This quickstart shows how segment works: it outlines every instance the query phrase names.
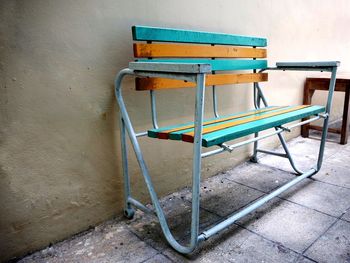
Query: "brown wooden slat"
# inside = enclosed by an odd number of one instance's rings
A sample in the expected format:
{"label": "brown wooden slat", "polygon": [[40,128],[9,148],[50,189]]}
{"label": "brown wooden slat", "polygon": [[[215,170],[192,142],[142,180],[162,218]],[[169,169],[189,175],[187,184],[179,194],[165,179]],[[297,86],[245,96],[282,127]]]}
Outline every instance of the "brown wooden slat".
{"label": "brown wooden slat", "polygon": [[266,49],[256,48],[249,48],[230,46],[218,46],[198,45],[164,44],[153,44],[133,43],[134,53],[135,58],[202,58],[266,58],[267,54]]}
{"label": "brown wooden slat", "polygon": [[[268,80],[268,73],[247,73],[245,74],[224,74],[206,75],[206,86],[236,84],[243,83],[260,82]],[[197,85],[192,82],[188,82],[181,80],[170,79],[162,78],[136,78],[136,90],[153,90],[175,88],[185,88],[194,87]]]}

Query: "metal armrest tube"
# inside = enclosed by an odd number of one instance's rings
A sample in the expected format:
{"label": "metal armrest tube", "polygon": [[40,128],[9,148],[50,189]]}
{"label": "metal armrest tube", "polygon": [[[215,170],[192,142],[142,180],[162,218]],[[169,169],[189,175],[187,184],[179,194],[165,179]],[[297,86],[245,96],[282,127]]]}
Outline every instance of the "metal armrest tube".
{"label": "metal armrest tube", "polygon": [[268,70],[281,70],[286,71],[284,70],[305,71],[325,71],[332,72],[332,71],[334,67],[338,67],[341,63],[338,61],[326,61],[324,62],[278,62],[276,63],[276,67],[269,67],[259,71],[262,72]]}

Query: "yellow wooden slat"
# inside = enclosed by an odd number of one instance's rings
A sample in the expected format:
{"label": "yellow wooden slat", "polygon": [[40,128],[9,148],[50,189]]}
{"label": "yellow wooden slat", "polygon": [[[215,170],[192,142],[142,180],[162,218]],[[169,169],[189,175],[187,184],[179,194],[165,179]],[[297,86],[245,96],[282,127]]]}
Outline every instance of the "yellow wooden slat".
{"label": "yellow wooden slat", "polygon": [[[235,119],[245,117],[252,115],[266,112],[282,108],[284,107],[280,106],[278,107],[271,107],[264,109],[253,111],[235,115],[233,116],[226,117],[203,122],[203,126],[204,126],[221,122]],[[169,133],[176,132],[183,130],[190,129],[194,128],[194,124],[188,124],[190,125],[185,125],[180,127],[167,130],[165,130],[158,132],[158,138],[163,139],[168,139],[169,135]]]}
{"label": "yellow wooden slat", "polygon": [[[243,119],[225,123],[216,125],[216,126],[207,127],[203,127],[203,135],[206,134],[220,130],[239,125],[255,121],[282,114],[298,110],[303,108],[310,107],[310,105],[301,105],[282,110],[276,111],[271,113],[267,113],[262,115],[257,115]],[[194,131],[183,134],[182,137],[183,141],[185,141],[192,142],[194,135]]]}
{"label": "yellow wooden slat", "polygon": [[[219,85],[224,85],[244,83],[260,82],[268,80],[268,73],[247,73],[245,74],[224,74],[206,75],[206,86]],[[195,87],[196,83],[180,80],[161,78],[136,78],[136,90],[153,90],[175,88],[184,88]]]}
{"label": "yellow wooden slat", "polygon": [[152,44],[134,43],[133,47],[134,49],[134,56],[137,58],[166,58],[164,57],[172,58],[170,57],[177,58],[220,58],[266,58],[267,54],[266,49],[256,48],[250,48],[230,46],[211,46],[207,45],[165,44]]}

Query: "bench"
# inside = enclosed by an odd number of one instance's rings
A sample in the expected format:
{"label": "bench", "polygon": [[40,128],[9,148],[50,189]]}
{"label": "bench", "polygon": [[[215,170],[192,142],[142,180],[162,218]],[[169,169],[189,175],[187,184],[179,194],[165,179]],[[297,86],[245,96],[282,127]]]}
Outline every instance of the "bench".
{"label": "bench", "polygon": [[[266,38],[217,33],[142,26],[133,26],[132,30],[135,61],[129,63],[129,67],[120,71],[115,78],[115,93],[120,111],[120,129],[124,186],[124,213],[127,218],[133,218],[135,208],[156,214],[165,237],[171,246],[180,253],[189,254],[203,241],[231,225],[239,219],[302,180],[315,174],[321,169],[330,111],[334,90],[338,61],[319,62],[287,62],[277,63],[275,67],[267,67]],[[287,158],[298,176],[286,184],[254,202],[221,222],[200,233],[199,228],[200,178],[202,159],[216,154],[232,152],[236,148],[254,142],[254,150],[250,161],[258,162],[257,153],[265,153]],[[187,245],[182,245],[173,237],[155,191],[142,153],[138,141],[140,137],[146,137],[163,140],[176,140],[193,144],[192,201],[191,242]],[[312,105],[269,106],[259,83],[268,81],[268,70],[301,70],[330,72],[331,77],[327,102],[326,106]],[[323,119],[323,129],[317,163],[304,172],[298,169],[288,149],[283,133],[302,125],[319,119]],[[185,123],[168,126],[160,126],[157,120],[156,93],[175,88],[196,88],[194,122]],[[136,91],[149,91],[151,100],[152,126],[149,130],[136,133],[131,123],[122,95],[122,79],[128,75],[134,76]],[[218,113],[216,89],[218,85],[232,85],[242,83],[252,83],[254,110],[222,116]],[[131,196],[128,168],[126,137],[129,137],[152,201],[153,209],[147,207]],[[279,153],[258,148],[258,142],[263,139],[277,135],[286,153]],[[213,117],[204,119],[204,103],[206,86],[212,86]],[[245,140],[231,144],[227,142],[249,135],[255,135]],[[262,135],[258,133],[268,129],[273,129]],[[301,119],[307,119],[297,123],[287,124]],[[203,148],[210,148],[211,150],[202,152]]]}

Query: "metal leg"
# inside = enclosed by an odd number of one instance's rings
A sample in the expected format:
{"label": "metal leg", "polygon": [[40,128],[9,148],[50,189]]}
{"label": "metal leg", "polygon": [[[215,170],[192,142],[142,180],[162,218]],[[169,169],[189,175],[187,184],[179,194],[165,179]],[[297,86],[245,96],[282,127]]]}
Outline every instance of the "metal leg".
{"label": "metal leg", "polygon": [[217,98],[216,87],[214,84],[212,87],[212,91],[213,105],[213,109],[214,115],[217,119],[219,116],[217,108]]}
{"label": "metal leg", "polygon": [[193,163],[192,196],[192,212],[191,235],[191,245],[196,246],[198,242],[199,222],[200,191],[201,162],[202,135],[203,121],[204,106],[205,88],[205,78],[203,74],[197,74],[197,88],[196,93],[195,112],[195,116],[194,143]]}
{"label": "metal leg", "polygon": [[[278,132],[278,137],[289,161],[294,171],[299,175],[304,174],[302,173],[304,172],[297,168],[289,150],[287,144],[283,135],[279,133]],[[266,108],[268,105],[267,101],[259,85],[259,83],[254,83],[254,92],[255,106],[256,108],[260,108],[260,102],[261,100]],[[257,152],[259,152],[258,146],[258,142],[254,142],[254,153],[250,160],[253,162],[257,163]],[[256,132],[255,137],[259,136]],[[277,130],[277,128],[274,129]]]}
{"label": "metal leg", "polygon": [[[260,104],[261,98],[258,92],[258,83],[254,83],[254,88],[253,92],[254,96],[254,105],[256,109],[258,109],[260,108]],[[253,154],[250,159],[251,162],[256,163],[258,162],[257,158],[258,148],[258,141],[255,141],[253,147]],[[255,133],[254,136],[255,138],[259,136],[259,133]]]}
{"label": "metal leg", "polygon": [[334,91],[335,87],[336,77],[337,67],[334,67],[332,70],[330,83],[329,86],[329,90],[327,102],[326,107],[326,116],[323,123],[323,128],[321,140],[317,165],[316,169],[317,173],[321,168],[323,160],[325,144],[328,130],[329,116],[332,105]]}
{"label": "metal leg", "polygon": [[157,116],[156,105],[156,101],[155,92],[154,90],[150,90],[151,105],[152,121],[153,127],[156,129],[158,129]]}
{"label": "metal leg", "polygon": [[295,164],[294,159],[292,157],[286,142],[285,139],[282,134],[278,134],[279,139],[283,148],[290,163],[294,171],[299,175],[303,174],[304,172],[297,168]]}
{"label": "metal leg", "polygon": [[350,116],[349,108],[350,90],[349,88],[346,88],[345,93],[344,99],[343,116],[341,131],[341,137],[340,144],[344,145],[347,144],[349,129],[349,114]]}
{"label": "metal leg", "polygon": [[[123,121],[122,128],[127,131],[141,170],[142,174],[151,197],[152,202],[161,227],[165,237],[171,246],[176,250],[181,253],[187,254],[192,252],[196,247],[198,243],[199,221],[199,201],[201,164],[202,130],[204,106],[205,76],[204,74],[197,74],[197,87],[195,109],[195,128],[193,169],[192,202],[191,243],[187,246],[183,246],[176,241],[171,232],[168,225],[163,211],[160,205],[157,195],[155,191],[145,162],[134,130],[131,124],[129,116],[126,110],[125,104],[122,97],[121,90],[121,83],[125,75],[134,75],[133,71],[129,69],[125,69],[120,71],[115,80],[115,95],[120,108],[121,117]],[[133,200],[130,196],[130,187],[129,180],[126,169],[123,173],[126,180],[125,188],[130,200]],[[123,168],[128,168],[127,167],[126,150],[126,142],[122,148],[123,155],[125,153],[123,160]],[[125,142],[125,132],[121,131],[122,143]],[[126,207],[131,203],[126,200]],[[134,199],[132,203],[137,203]],[[143,207],[140,203],[139,206]]]}
{"label": "metal leg", "polygon": [[126,137],[126,133],[125,124],[123,119],[120,115],[120,136],[121,142],[122,162],[123,175],[124,185],[124,214],[128,219],[132,219],[133,217],[135,212],[128,201],[131,196],[130,186],[130,182],[128,170],[127,148]]}

